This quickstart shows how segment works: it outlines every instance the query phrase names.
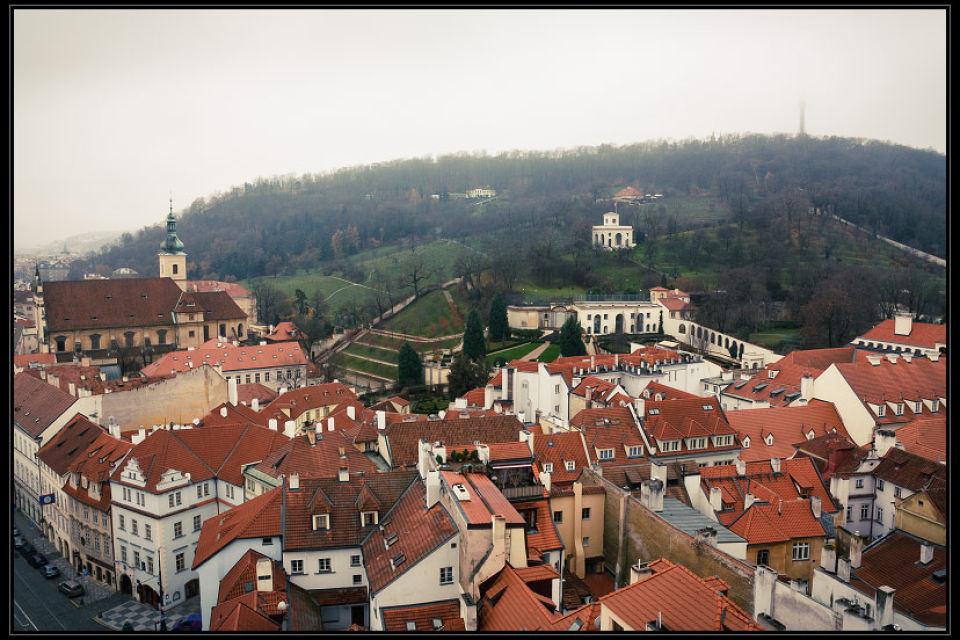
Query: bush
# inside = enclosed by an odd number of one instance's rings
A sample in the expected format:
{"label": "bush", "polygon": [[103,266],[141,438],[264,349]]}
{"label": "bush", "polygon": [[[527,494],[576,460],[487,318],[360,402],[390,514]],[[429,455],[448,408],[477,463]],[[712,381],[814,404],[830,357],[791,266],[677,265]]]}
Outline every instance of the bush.
{"label": "bush", "polygon": [[515,338],[521,340],[530,341],[540,339],[541,331],[537,329],[511,329],[510,333]]}

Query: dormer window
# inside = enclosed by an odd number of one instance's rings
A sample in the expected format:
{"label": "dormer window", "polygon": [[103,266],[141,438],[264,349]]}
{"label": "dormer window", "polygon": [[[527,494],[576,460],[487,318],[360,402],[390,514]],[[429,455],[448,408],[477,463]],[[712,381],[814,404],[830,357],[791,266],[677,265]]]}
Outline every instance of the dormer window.
{"label": "dormer window", "polygon": [[575,470],[575,461],[567,461],[566,460],[565,465],[567,471],[571,472]]}
{"label": "dormer window", "polygon": [[642,446],[629,446],[628,449],[628,457],[633,458],[642,457],[643,453],[643,449]]}
{"label": "dormer window", "polygon": [[750,438],[748,437],[744,437],[742,441],[742,444],[743,448],[749,448],[750,444]]}
{"label": "dormer window", "polygon": [[613,449],[602,449],[598,450],[598,460],[614,460],[614,453]]}
{"label": "dormer window", "polygon": [[778,373],[778,371],[772,369],[768,371],[768,375],[769,379],[774,379]]}
{"label": "dormer window", "polygon": [[552,463],[548,462],[549,463],[544,463],[543,468],[544,466],[544,471],[548,473],[552,473],[553,471],[553,467]]}
{"label": "dormer window", "polygon": [[885,415],[885,406],[883,405],[878,405],[876,409],[876,413],[878,417],[884,417]]}
{"label": "dormer window", "polygon": [[765,439],[767,446],[772,446],[773,442],[773,436],[772,434],[768,434]]}
{"label": "dormer window", "polygon": [[362,511],[361,514],[361,526],[367,526],[374,525],[378,523],[378,511]]}
{"label": "dormer window", "polygon": [[313,530],[318,530],[322,529],[327,530],[330,528],[329,521],[329,514],[319,514],[312,517]]}

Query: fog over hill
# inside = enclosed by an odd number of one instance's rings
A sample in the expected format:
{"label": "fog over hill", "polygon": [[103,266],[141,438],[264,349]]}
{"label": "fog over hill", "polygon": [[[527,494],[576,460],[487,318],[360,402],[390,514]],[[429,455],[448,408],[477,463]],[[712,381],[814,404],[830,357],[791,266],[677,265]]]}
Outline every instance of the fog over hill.
{"label": "fog over hill", "polygon": [[18,254],[50,255],[63,253],[65,248],[69,253],[84,255],[100,251],[103,247],[117,242],[121,235],[122,231],[108,231],[104,232],[91,232],[74,235],[59,239],[52,239],[46,244],[30,246],[18,244],[14,237],[14,252]]}

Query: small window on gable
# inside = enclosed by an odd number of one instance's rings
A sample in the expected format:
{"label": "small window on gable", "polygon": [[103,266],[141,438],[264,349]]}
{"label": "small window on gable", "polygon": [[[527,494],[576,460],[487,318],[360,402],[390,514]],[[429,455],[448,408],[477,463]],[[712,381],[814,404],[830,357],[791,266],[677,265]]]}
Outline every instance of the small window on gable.
{"label": "small window on gable", "polygon": [[571,472],[575,470],[575,461],[566,461],[565,466],[566,464],[566,470]]}
{"label": "small window on gable", "polygon": [[318,515],[313,515],[313,530],[325,529],[329,529],[329,514],[322,514]]}
{"label": "small window on gable", "polygon": [[770,434],[765,438],[765,441],[768,446],[772,446],[773,442],[773,436],[774,435]]}
{"label": "small window on gable", "polygon": [[547,462],[549,463],[544,463],[544,471],[550,473],[552,473],[553,469],[553,467],[552,463]]}

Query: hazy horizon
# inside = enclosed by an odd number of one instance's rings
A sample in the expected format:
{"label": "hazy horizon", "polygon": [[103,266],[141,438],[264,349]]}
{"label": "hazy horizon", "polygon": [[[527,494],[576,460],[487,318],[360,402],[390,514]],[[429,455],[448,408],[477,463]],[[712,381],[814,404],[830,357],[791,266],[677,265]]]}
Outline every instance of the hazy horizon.
{"label": "hazy horizon", "polygon": [[352,166],[463,152],[537,151],[661,140],[707,139],[713,134],[796,134],[803,100],[808,135],[875,139],[946,154],[946,13],[941,10],[179,10],[41,10],[17,8],[13,14],[14,248],[36,246],[88,232],[134,231],[163,221],[171,193],[178,212],[191,203],[260,177],[325,173]]}

